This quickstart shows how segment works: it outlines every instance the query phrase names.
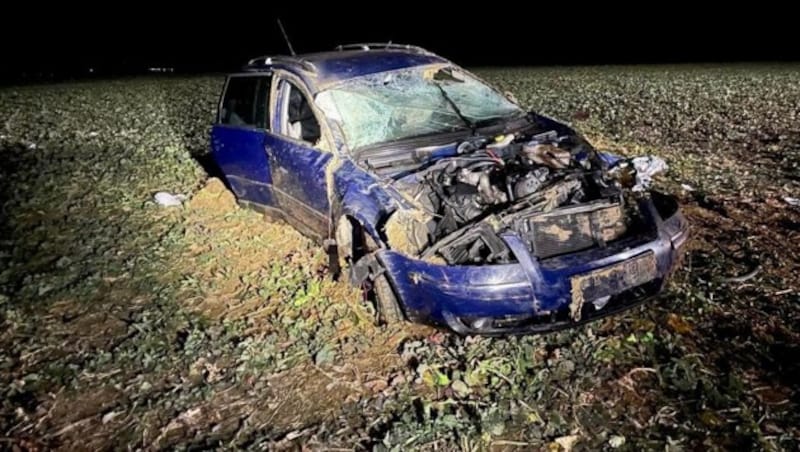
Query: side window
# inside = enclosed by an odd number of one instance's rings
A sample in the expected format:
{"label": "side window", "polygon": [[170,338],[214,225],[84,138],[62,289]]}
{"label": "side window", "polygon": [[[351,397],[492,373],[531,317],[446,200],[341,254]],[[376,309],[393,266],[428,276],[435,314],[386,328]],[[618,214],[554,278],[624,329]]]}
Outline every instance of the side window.
{"label": "side window", "polygon": [[307,98],[296,86],[289,82],[286,82],[289,90],[284,109],[281,123],[282,129],[282,133],[295,139],[307,142],[314,146],[318,145],[321,137],[320,125],[316,118]]}
{"label": "side window", "polygon": [[219,122],[225,124],[263,128],[267,128],[268,118],[268,111],[271,76],[232,76],[229,80],[220,111]]}

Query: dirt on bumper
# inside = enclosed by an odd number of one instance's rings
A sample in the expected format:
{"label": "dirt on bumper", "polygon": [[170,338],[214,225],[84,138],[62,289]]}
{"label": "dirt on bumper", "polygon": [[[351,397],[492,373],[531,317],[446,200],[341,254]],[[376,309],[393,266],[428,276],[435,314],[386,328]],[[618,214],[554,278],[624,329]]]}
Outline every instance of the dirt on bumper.
{"label": "dirt on bumper", "polygon": [[508,233],[503,238],[516,255],[518,262],[511,264],[475,266],[451,266],[434,264],[411,258],[393,251],[379,251],[377,258],[386,270],[406,314],[410,320],[446,327],[458,333],[494,335],[535,333],[571,327],[626,309],[659,293],[679,263],[688,233],[688,225],[679,211],[670,217],[659,221],[656,238],[651,239],[633,238],[617,242],[600,249],[593,249],[539,261],[532,257],[518,237]]}

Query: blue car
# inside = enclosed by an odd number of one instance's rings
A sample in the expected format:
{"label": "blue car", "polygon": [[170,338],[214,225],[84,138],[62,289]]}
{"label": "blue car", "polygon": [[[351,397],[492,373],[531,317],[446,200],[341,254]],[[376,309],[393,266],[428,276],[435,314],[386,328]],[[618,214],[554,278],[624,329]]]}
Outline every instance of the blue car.
{"label": "blue car", "polygon": [[392,44],[357,44],[319,53],[255,58],[226,80],[211,134],[211,154],[240,205],[281,218],[326,248],[333,274],[345,274],[371,296],[379,323],[409,320],[447,328],[460,334],[500,335],[534,333],[574,326],[625,309],[660,292],[676,268],[688,236],[688,226],[674,198],[649,188],[650,178],[664,163],[656,158],[627,159],[599,151],[566,124],[520,107],[510,94],[504,94],[471,73],[440,56],[417,47]]}

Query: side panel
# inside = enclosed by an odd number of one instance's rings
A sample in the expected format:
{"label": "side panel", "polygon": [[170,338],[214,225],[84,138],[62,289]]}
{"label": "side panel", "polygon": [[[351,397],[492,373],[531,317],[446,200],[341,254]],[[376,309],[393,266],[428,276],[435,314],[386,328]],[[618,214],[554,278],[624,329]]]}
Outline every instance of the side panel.
{"label": "side panel", "polygon": [[266,206],[276,206],[273,194],[270,167],[265,145],[266,132],[262,130],[242,128],[223,125],[215,125],[211,132],[211,145],[212,155],[238,199],[255,203]]}
{"label": "side panel", "polygon": [[331,155],[282,137],[268,133],[265,138],[266,147],[270,150],[274,194],[280,208],[297,222],[310,229],[321,238],[328,235],[329,203],[326,176],[326,168],[331,159]]}
{"label": "side panel", "polygon": [[[290,104],[290,85],[298,89],[303,85],[292,74],[282,73],[278,82],[273,84],[271,132],[266,134],[265,143],[270,159],[275,200],[290,222],[307,234],[321,240],[329,236],[330,208],[326,168],[332,160],[332,153],[314,148],[312,144],[289,136],[284,123],[292,111]],[[302,98],[313,109],[308,92],[301,92]],[[312,112],[318,126],[325,126],[320,120],[320,115]],[[318,131],[324,135],[324,129]]]}

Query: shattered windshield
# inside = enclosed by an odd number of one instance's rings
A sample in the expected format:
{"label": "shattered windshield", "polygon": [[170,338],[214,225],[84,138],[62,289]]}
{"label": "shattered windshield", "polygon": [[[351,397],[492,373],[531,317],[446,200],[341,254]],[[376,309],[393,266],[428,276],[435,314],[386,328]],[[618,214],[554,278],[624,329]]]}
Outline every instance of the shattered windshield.
{"label": "shattered windshield", "polygon": [[524,114],[521,109],[489,86],[454,67],[425,66],[374,74],[352,79],[321,92],[316,97],[316,103],[329,119],[339,124],[351,150],[386,142],[423,135],[460,130],[469,130],[488,120],[515,117]]}

